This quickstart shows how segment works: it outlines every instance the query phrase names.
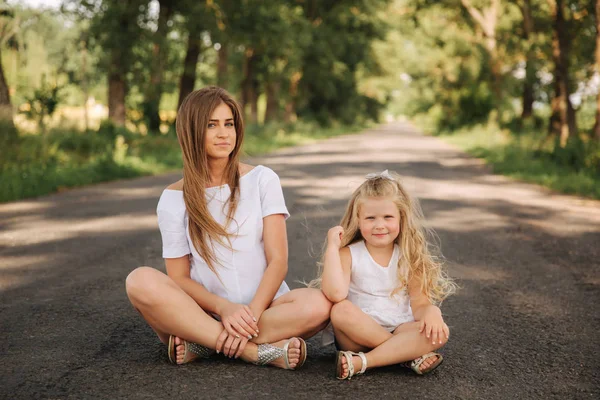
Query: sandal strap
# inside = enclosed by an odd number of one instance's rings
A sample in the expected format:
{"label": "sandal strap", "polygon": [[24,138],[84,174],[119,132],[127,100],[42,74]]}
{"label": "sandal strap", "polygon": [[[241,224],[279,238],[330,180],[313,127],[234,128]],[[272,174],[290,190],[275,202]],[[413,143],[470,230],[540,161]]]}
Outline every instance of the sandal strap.
{"label": "sandal strap", "polygon": [[289,364],[287,354],[287,348],[289,341],[287,342],[283,349],[270,344],[262,344],[258,345],[258,359],[255,365],[266,365],[279,358],[283,356],[287,366],[289,370]]}
{"label": "sandal strap", "polygon": [[346,361],[348,366],[348,374],[347,379],[351,379],[355,374],[355,371],[352,359],[352,357],[354,353],[350,351],[343,351],[342,354],[346,357]]}
{"label": "sandal strap", "polygon": [[362,352],[358,352],[360,353],[353,353],[356,354],[361,358],[362,362],[361,370],[356,374],[364,374],[367,368],[367,360],[365,354]]}
{"label": "sandal strap", "polygon": [[431,357],[436,356],[440,359],[443,357],[438,353],[434,352],[430,352],[415,359],[410,362],[406,363],[409,364],[409,368],[410,368],[415,372],[420,375],[424,374],[423,373],[420,369],[421,364],[427,359]]}
{"label": "sandal strap", "polygon": [[207,358],[211,356],[211,355],[215,353],[215,350],[201,345],[193,342],[186,342],[186,353],[188,350],[192,353],[196,355],[201,358]]}

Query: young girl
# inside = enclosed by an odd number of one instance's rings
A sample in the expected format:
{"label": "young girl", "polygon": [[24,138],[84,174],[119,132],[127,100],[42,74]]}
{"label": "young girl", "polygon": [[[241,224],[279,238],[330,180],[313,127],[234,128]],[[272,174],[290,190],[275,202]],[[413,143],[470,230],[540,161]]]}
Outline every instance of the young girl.
{"label": "young girl", "polygon": [[289,216],[278,176],[268,167],[243,164],[238,161],[244,134],[241,108],[224,89],[209,87],[190,94],[183,102],[177,116],[176,129],[183,156],[183,178],[163,191],[157,210],[167,274],[149,267],[137,268],[127,276],[126,289],[131,302],[168,348],[169,361],[179,364],[186,363],[198,357],[206,357],[216,352],[260,365],[267,364],[289,369],[301,367],[306,357],[306,346],[304,340],[322,329],[327,322],[331,305],[319,290],[305,288],[290,291],[284,280],[288,267],[288,255],[285,219]]}
{"label": "young girl", "polygon": [[432,351],[441,348],[449,337],[449,330],[442,317],[441,310],[435,305],[455,291],[455,284],[446,277],[439,262],[430,254],[423,229],[420,225],[421,213],[417,202],[409,197],[396,176],[385,171],[380,174],[370,174],[352,195],[341,224],[329,230],[327,247],[324,255],[321,288],[326,297],[334,303],[330,317],[337,348],[336,375],[337,379],[348,379],[371,368],[406,362],[418,375],[433,371],[442,361],[442,356]]}

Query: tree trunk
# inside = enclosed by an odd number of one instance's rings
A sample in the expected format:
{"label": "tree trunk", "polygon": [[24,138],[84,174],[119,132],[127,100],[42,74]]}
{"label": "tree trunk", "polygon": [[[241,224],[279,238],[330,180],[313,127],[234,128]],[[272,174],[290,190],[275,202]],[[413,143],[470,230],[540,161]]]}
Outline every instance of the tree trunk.
{"label": "tree trunk", "polygon": [[520,7],[521,9],[523,20],[523,39],[527,47],[526,54],[525,77],[523,85],[522,111],[521,120],[523,121],[529,118],[533,115],[534,89],[534,85],[536,77],[535,67],[533,63],[534,57],[534,51],[532,38],[533,30],[534,32],[533,20],[531,13],[531,0],[524,0]]}
{"label": "tree trunk", "polygon": [[265,123],[271,122],[279,119],[279,102],[280,82],[278,81],[276,82],[267,82],[266,87],[266,95],[267,99],[266,103],[265,120],[264,118]]}
{"label": "tree trunk", "polygon": [[258,95],[259,97],[258,89],[256,83],[257,82],[253,82],[250,93],[249,92],[250,102],[250,110],[249,121],[252,123],[258,123]]}
{"label": "tree trunk", "polygon": [[81,88],[84,95],[84,118],[85,130],[88,131],[89,129],[89,119],[88,106],[89,92],[87,74],[87,60],[88,56],[87,49],[87,41],[82,41],[81,44],[82,44],[81,51],[82,56],[81,77]]}
{"label": "tree trunk", "polygon": [[285,106],[284,121],[285,123],[295,122],[297,118],[296,115],[295,103],[299,84],[302,75],[299,71],[291,75],[289,84],[288,99]]}
{"label": "tree trunk", "polygon": [[491,4],[486,8],[481,11],[472,5],[470,0],[461,0],[462,4],[482,30],[484,37],[484,46],[490,58],[490,69],[493,77],[492,88],[496,97],[495,102],[499,107],[502,103],[502,65],[498,54],[497,47],[496,30],[500,8],[500,0],[491,0]]}
{"label": "tree trunk", "polygon": [[2,62],[1,49],[0,47],[0,141],[5,143],[14,141],[19,136],[13,121],[13,110],[10,98],[10,94],[3,70]]}
{"label": "tree trunk", "polygon": [[217,71],[217,85],[222,88],[227,89],[228,85],[228,61],[229,63],[228,56],[229,56],[228,52],[228,48],[227,44],[223,41],[220,48],[218,52]]}
{"label": "tree trunk", "polygon": [[[595,51],[596,63],[596,74],[600,76],[600,0],[596,0],[596,11],[595,15],[596,21],[596,47]],[[597,96],[597,103],[596,120],[594,130],[594,138],[598,141],[600,141],[600,91]]]}
{"label": "tree trunk", "polygon": [[248,121],[251,123],[257,123],[258,119],[257,106],[257,91],[255,79],[256,57],[252,49],[247,49],[245,54],[244,69],[244,78],[242,82],[242,108],[245,112],[247,106],[250,106],[251,109],[248,115]]}
{"label": "tree trunk", "polygon": [[184,99],[194,90],[196,79],[196,73],[197,65],[201,49],[201,42],[196,33],[190,32],[188,39],[188,42],[186,54],[184,61],[184,66],[183,73],[180,80],[180,90],[178,104],[178,110]]}
{"label": "tree trunk", "polygon": [[568,59],[568,53],[569,39],[567,31],[566,22],[564,18],[564,0],[557,0],[553,12],[554,15],[552,49],[553,47],[553,60],[555,64],[554,80],[555,96],[552,101],[552,115],[550,121],[551,135],[559,135],[561,148],[566,145],[569,136],[575,136],[577,132],[575,117],[575,113],[569,98]]}
{"label": "tree trunk", "polygon": [[111,65],[109,66],[108,87],[108,97],[109,119],[116,125],[121,126],[125,125],[126,115],[125,101],[127,90],[126,80],[124,70],[121,66],[120,50],[116,48],[112,50]]}
{"label": "tree trunk", "polygon": [[149,133],[160,134],[160,121],[159,109],[163,88],[163,77],[167,52],[167,37],[169,29],[168,22],[170,20],[173,10],[168,0],[161,0],[160,3],[159,17],[157,25],[157,30],[154,34],[154,41],[152,53],[152,59],[150,81],[145,94],[144,103],[144,113],[148,126]]}

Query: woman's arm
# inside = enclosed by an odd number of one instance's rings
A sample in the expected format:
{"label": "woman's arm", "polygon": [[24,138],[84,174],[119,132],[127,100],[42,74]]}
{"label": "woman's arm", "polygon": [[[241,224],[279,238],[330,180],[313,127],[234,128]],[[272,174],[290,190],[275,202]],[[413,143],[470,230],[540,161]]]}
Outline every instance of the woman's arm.
{"label": "woman's arm", "polygon": [[259,319],[263,311],[268,308],[284,279],[288,270],[288,245],[285,218],[283,214],[272,214],[263,218],[263,238],[267,267],[254,297],[249,305],[255,317]]}
{"label": "woman's arm", "polygon": [[165,260],[167,275],[192,298],[196,301],[196,302],[204,311],[221,315],[222,309],[226,306],[229,301],[208,291],[203,285],[190,278],[190,266],[189,255],[177,258],[166,258]]}
{"label": "woman's arm", "polygon": [[192,298],[206,312],[218,314],[221,318],[223,325],[228,333],[233,336],[240,335],[247,338],[258,335],[258,326],[254,320],[252,312],[247,306],[230,302],[230,301],[210,292],[201,284],[191,279],[190,274],[190,268],[189,255],[177,258],[171,258],[165,259],[166,267],[168,276]]}
{"label": "woman's arm", "polygon": [[341,242],[340,238],[343,231],[343,227],[337,226],[330,229],[328,233],[328,244],[324,255],[321,288],[324,294],[331,302],[336,303],[342,301],[347,297],[351,275],[351,256],[350,249],[346,247],[340,249]]}

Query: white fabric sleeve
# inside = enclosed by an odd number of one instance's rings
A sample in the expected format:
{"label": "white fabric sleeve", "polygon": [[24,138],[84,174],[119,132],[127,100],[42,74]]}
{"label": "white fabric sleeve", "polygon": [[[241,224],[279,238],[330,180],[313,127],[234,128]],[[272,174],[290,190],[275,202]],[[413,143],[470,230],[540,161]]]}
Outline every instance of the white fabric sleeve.
{"label": "white fabric sleeve", "polygon": [[285,204],[285,200],[283,194],[283,192],[279,178],[275,172],[265,167],[265,172],[259,181],[259,187],[261,199],[261,203],[262,217],[264,217],[275,214],[283,214],[286,220],[290,215]]}
{"label": "white fabric sleeve", "polygon": [[185,221],[183,213],[179,218],[174,214],[164,209],[158,208],[157,211],[159,228],[161,233],[163,246],[163,258],[178,258],[190,254],[191,252],[187,238]]}

